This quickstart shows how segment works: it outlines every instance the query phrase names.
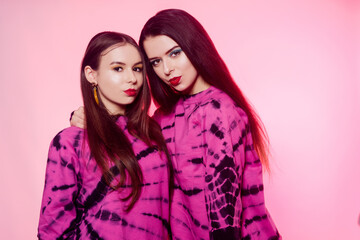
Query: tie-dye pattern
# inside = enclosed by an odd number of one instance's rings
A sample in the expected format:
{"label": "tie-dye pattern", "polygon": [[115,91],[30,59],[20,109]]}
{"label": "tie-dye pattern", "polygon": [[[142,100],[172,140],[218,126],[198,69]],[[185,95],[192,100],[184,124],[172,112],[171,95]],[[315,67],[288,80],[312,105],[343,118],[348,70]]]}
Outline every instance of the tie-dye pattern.
{"label": "tie-dye pattern", "polygon": [[188,240],[193,239],[219,239],[223,240],[240,239],[282,239],[265,207],[262,176],[262,165],[254,148],[246,114],[241,108],[237,107],[230,97],[214,87],[210,88],[200,93],[180,99],[172,113],[167,115],[157,111],[154,116],[161,126],[163,134],[166,140],[171,153],[175,170],[175,188],[170,220],[174,239]]}
{"label": "tie-dye pattern", "polygon": [[[129,185],[124,185],[122,193],[112,190],[106,185],[100,169],[91,155],[87,142],[83,136],[84,130],[73,127],[68,128],[60,132],[53,140],[50,146],[47,164],[45,183],[38,230],[38,239],[45,239],[134,239],[138,240],[147,239],[167,239],[169,230],[169,193],[168,189],[169,183],[166,158],[164,154],[160,154],[155,148],[149,147],[143,142],[129,134],[126,128],[126,117],[120,117],[117,122],[132,144],[134,152],[142,169],[144,180],[140,198],[131,211],[127,213],[123,210],[127,203],[120,200],[129,193]],[[112,168],[115,175],[120,173]]]}

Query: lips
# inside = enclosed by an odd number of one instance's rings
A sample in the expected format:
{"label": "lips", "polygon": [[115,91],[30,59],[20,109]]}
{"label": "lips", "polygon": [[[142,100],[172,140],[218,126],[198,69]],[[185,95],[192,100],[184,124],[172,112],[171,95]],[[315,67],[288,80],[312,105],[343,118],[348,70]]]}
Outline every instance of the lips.
{"label": "lips", "polygon": [[180,75],[179,77],[175,77],[169,80],[170,84],[174,86],[176,86],[180,83],[181,77]]}
{"label": "lips", "polygon": [[128,96],[135,96],[137,92],[135,89],[128,89],[124,91]]}

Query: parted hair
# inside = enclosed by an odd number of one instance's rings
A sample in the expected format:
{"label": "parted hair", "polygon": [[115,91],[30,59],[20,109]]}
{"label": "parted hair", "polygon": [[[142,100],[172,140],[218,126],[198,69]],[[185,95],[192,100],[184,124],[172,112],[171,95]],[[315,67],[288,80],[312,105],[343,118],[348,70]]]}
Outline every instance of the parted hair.
{"label": "parted hair", "polygon": [[[135,40],[129,36],[125,34],[114,32],[101,32],[94,36],[90,41],[86,49],[81,66],[81,88],[85,111],[87,128],[85,136],[87,137],[91,153],[102,171],[105,183],[115,190],[121,191],[123,185],[131,181],[132,190],[128,195],[121,200],[126,201],[130,200],[125,210],[130,211],[140,196],[143,179],[142,172],[132,148],[131,143],[122,130],[116,123],[118,116],[110,115],[101,100],[100,96],[98,96],[99,104],[96,103],[92,85],[86,78],[84,69],[87,65],[96,71],[99,67],[102,56],[107,49],[115,45],[120,45],[130,44],[138,50],[144,64],[144,58]],[[172,167],[165,141],[162,135],[160,126],[148,115],[151,99],[148,83],[146,80],[146,67],[143,63],[144,68],[143,75],[143,84],[139,91],[138,95],[132,104],[127,105],[125,111],[125,116],[128,121],[127,126],[129,133],[145,142],[150,147],[156,147],[160,151],[166,153],[169,168],[170,180],[172,180]]]}
{"label": "parted hair", "polygon": [[166,84],[157,76],[151,65],[144,49],[144,42],[146,38],[161,35],[167,36],[174,40],[182,49],[197,71],[207,83],[221,90],[230,96],[236,104],[244,110],[248,117],[250,130],[251,131],[255,149],[257,152],[263,165],[269,170],[268,155],[269,154],[268,147],[269,143],[266,131],[264,126],[254,109],[244,95],[233,79],[225,63],[217,51],[211,39],[206,31],[200,23],[192,16],[184,10],[176,9],[167,9],[159,12],[148,20],[141,31],[139,42],[140,48],[144,55],[151,91],[156,105],[164,112],[171,112],[181,95]]}

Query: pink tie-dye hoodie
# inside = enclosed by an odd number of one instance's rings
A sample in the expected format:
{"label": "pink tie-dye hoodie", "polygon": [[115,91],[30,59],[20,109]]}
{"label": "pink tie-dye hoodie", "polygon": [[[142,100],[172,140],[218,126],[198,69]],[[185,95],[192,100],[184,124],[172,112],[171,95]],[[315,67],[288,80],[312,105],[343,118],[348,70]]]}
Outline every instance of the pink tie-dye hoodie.
{"label": "pink tie-dye hoodie", "polygon": [[175,172],[175,188],[170,221],[174,239],[190,240],[195,239],[219,239],[223,240],[240,239],[274,239],[281,239],[279,234],[264,204],[264,191],[262,177],[262,165],[254,148],[246,114],[241,108],[237,107],[231,98],[220,90],[210,86],[209,89],[191,96],[186,96],[179,100],[172,113],[165,115],[158,110],[153,116],[159,123],[171,153]]}
{"label": "pink tie-dye hoodie", "polygon": [[117,121],[132,144],[133,150],[141,167],[144,179],[140,198],[128,214],[124,210],[126,203],[120,200],[129,193],[129,186],[125,185],[121,193],[110,189],[105,182],[100,169],[91,155],[87,141],[84,137],[84,130],[76,127],[70,127],[58,133],[51,143],[47,163],[45,183],[38,230],[38,238],[43,240],[66,239],[98,239],[111,240],[115,239],[144,240],[167,239],[169,228],[169,179],[167,167],[167,161],[164,154],[160,154],[155,148],[149,147],[142,141],[130,135],[126,128],[127,122],[125,117],[121,116]]}

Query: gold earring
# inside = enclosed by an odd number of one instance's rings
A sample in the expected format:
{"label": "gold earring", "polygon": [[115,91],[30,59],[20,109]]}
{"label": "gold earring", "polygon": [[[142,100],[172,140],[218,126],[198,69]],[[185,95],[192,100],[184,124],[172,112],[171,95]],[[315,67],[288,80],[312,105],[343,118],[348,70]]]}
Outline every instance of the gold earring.
{"label": "gold earring", "polygon": [[98,95],[97,92],[97,85],[94,85],[93,88],[94,97],[97,104],[99,105]]}

